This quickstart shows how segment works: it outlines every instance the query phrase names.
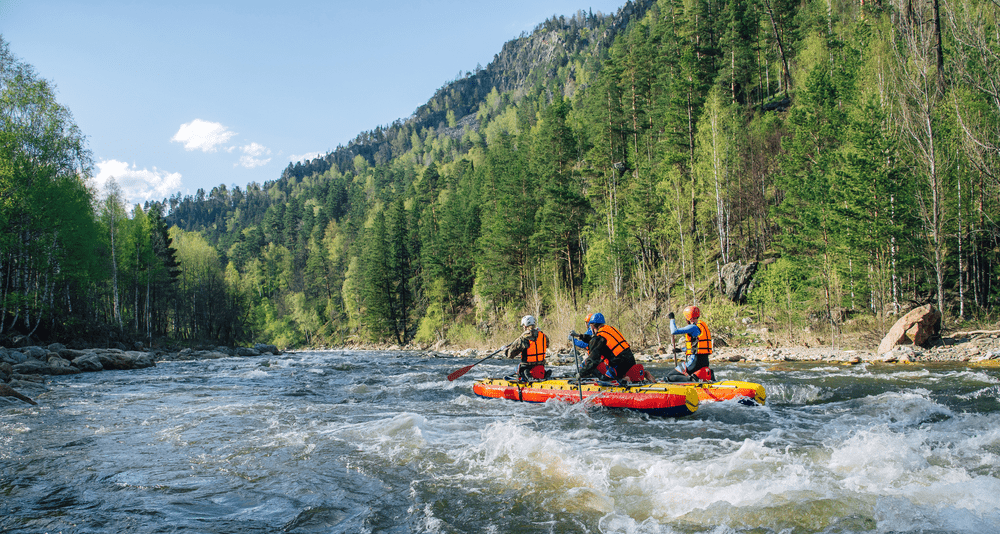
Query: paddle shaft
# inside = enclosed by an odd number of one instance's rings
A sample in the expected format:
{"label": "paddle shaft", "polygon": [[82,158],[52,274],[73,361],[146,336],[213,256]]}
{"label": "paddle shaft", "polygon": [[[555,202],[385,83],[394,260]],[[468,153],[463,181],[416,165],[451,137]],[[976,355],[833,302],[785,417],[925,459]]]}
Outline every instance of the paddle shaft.
{"label": "paddle shaft", "polygon": [[576,365],[577,373],[576,372],[579,393],[581,402],[583,400],[582,389],[582,378],[580,378],[580,365],[578,353],[577,348],[575,342],[573,342],[573,351]]}
{"label": "paddle shaft", "polygon": [[671,333],[671,346],[673,358],[675,366],[676,368],[677,362],[677,355],[675,341],[675,334]]}
{"label": "paddle shaft", "polygon": [[507,345],[504,346],[484,358],[472,364],[459,369],[448,375],[448,380],[453,381],[458,378],[465,374],[475,366],[484,361],[491,358],[495,355],[503,350]]}

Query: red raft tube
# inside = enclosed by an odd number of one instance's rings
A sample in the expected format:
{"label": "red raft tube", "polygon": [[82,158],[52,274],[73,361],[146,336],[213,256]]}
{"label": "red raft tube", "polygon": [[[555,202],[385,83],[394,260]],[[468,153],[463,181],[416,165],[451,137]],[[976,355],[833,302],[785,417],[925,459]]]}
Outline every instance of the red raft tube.
{"label": "red raft tube", "polygon": [[526,402],[542,403],[552,399],[570,403],[584,402],[590,405],[632,410],[655,416],[668,417],[681,417],[696,413],[699,403],[699,392],[695,384],[652,383],[623,386],[585,379],[580,385],[573,379],[553,379],[540,381],[524,382],[502,378],[489,378],[476,381],[473,386],[473,391],[476,395],[487,398],[498,398]]}

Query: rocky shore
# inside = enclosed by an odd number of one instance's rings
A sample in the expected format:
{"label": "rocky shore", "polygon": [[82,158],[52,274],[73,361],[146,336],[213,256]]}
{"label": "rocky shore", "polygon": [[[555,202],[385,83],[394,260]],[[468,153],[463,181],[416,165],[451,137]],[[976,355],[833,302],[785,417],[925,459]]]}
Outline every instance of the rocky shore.
{"label": "rocky shore", "polygon": [[115,370],[131,370],[152,367],[159,361],[177,361],[259,356],[263,354],[279,355],[283,352],[273,345],[258,344],[253,347],[220,347],[200,349],[188,348],[176,351],[148,350],[140,343],[136,343],[131,351],[122,346],[114,348],[71,349],[58,342],[44,346],[26,346],[15,348],[0,348],[0,408],[6,404],[26,402],[34,403],[30,398],[45,390],[45,377]]}
{"label": "rocky shore", "polygon": [[[116,348],[70,349],[56,342],[46,346],[31,346],[16,348],[0,348],[0,406],[28,406],[19,395],[33,398],[46,390],[45,382],[47,377],[88,372],[140,369],[155,366],[157,362],[196,360],[283,354],[275,345],[257,344],[252,347],[220,347],[172,351],[146,350],[139,343],[131,350]],[[845,349],[833,347],[735,347],[717,346],[711,360],[720,364],[800,362],[891,365],[929,363],[949,363],[1000,368],[1000,333],[971,334],[938,339],[927,348],[911,344],[897,345],[884,352],[874,349]],[[433,347],[367,346],[341,347],[336,350],[383,350],[402,351],[429,358],[454,358],[477,359],[493,353],[495,349]],[[635,349],[637,362],[662,366],[673,366],[674,355],[659,346]],[[574,365],[574,356],[568,347],[551,347],[548,358],[553,366]]]}

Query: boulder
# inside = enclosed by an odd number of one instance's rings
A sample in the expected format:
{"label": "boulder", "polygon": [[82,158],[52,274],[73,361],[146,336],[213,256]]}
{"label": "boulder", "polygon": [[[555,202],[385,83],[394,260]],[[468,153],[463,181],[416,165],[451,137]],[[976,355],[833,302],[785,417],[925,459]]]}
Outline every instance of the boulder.
{"label": "boulder", "polygon": [[49,351],[44,348],[36,346],[30,346],[22,348],[22,352],[29,357],[42,361],[46,361],[48,357]]}
{"label": "boulder", "polygon": [[80,369],[72,365],[69,361],[62,358],[57,355],[54,355],[48,358],[48,364],[53,375],[59,375],[76,374],[81,372]]}
{"label": "boulder", "polygon": [[53,374],[52,370],[47,362],[41,362],[41,361],[29,358],[23,362],[12,366],[12,369],[14,373],[25,375]]}
{"label": "boulder", "polygon": [[73,361],[77,358],[91,353],[79,350],[65,348],[58,351],[59,356],[69,361]]}
{"label": "boulder", "polygon": [[18,364],[23,363],[28,359],[26,355],[18,351],[5,351],[0,354],[0,360],[14,365]]}
{"label": "boulder", "polygon": [[49,352],[55,352],[57,353],[67,348],[66,346],[60,343],[52,343],[46,347]]}
{"label": "boulder", "polygon": [[96,353],[104,370],[128,370],[145,368],[155,366],[155,362],[149,353],[134,351],[123,351],[116,349],[108,349]]}
{"label": "boulder", "polygon": [[253,348],[262,353],[270,353],[273,355],[280,355],[281,351],[274,345],[260,343],[256,343]]}
{"label": "boulder", "polygon": [[883,355],[893,350],[896,346],[905,345],[915,345],[925,347],[929,340],[939,333],[941,315],[932,305],[928,304],[912,310],[898,320],[883,339],[877,351],[877,355]]}
{"label": "boulder", "polygon": [[733,262],[722,266],[720,270],[720,291],[728,298],[734,302],[741,303],[745,301],[747,294],[752,287],[753,283],[753,277],[759,266],[759,262],[751,262],[745,265],[740,262]]}
{"label": "boulder", "polygon": [[238,356],[246,357],[253,356],[258,356],[262,353],[255,348],[240,347],[236,349],[236,351]]}
{"label": "boulder", "polygon": [[84,372],[96,372],[101,371],[104,369],[99,357],[93,353],[85,353],[74,358],[71,362],[73,366]]}

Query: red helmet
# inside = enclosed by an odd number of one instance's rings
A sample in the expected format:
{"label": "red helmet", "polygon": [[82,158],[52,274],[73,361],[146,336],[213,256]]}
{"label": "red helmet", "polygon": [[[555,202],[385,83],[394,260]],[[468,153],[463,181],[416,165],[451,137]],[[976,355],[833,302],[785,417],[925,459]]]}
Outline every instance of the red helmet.
{"label": "red helmet", "polygon": [[588,314],[585,319],[585,324],[590,324],[590,321],[593,315],[593,313],[588,313]]}
{"label": "red helmet", "polygon": [[696,306],[688,306],[683,310],[683,314],[686,320],[690,322],[700,317],[700,309]]}

